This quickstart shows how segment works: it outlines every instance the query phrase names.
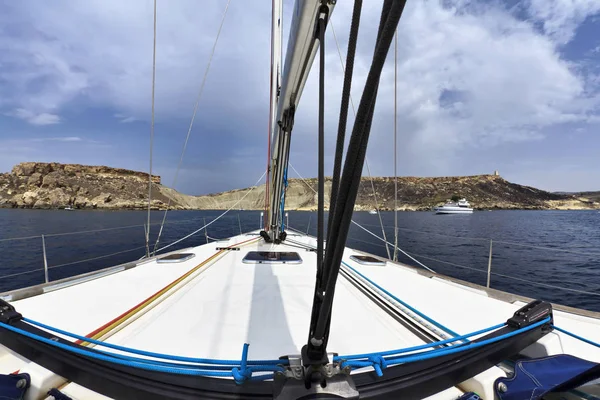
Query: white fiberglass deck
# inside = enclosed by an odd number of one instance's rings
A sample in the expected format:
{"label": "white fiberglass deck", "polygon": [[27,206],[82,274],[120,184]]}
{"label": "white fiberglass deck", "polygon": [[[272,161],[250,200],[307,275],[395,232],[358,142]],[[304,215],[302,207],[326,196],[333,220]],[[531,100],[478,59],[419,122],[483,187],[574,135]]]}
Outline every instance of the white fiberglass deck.
{"label": "white fiberglass deck", "polygon": [[[258,239],[236,251],[228,251],[214,263],[200,268],[196,276],[137,320],[106,340],[130,347],[171,354],[225,359],[240,358],[243,344],[250,343],[249,357],[255,359],[272,359],[289,354],[298,354],[307,339],[316,270],[316,253],[290,246],[266,244]],[[152,295],[216,252],[214,248],[228,246],[257,236],[242,236],[192,249],[197,256],[181,264],[162,264],[154,262],[106,277],[34,297],[13,302],[18,311],[29,318],[84,335],[95,330]],[[336,293],[331,331],[330,348],[341,354],[360,353],[381,350],[383,346],[403,347],[423,343],[370,301],[349,283],[340,278]],[[245,264],[242,259],[249,250],[275,250],[280,251],[297,251],[303,260],[303,264]]]}
{"label": "white fiberglass deck", "polygon": [[[243,343],[250,343],[249,359],[275,359],[283,355],[298,354],[307,339],[316,271],[316,253],[292,245],[291,240],[314,246],[314,237],[289,234],[290,244],[266,244],[254,234],[247,234],[185,250],[195,254],[195,258],[179,263],[166,264],[148,261],[134,268],[11,303],[25,317],[78,334],[87,335],[131,309],[204,262],[203,266],[125,322],[102,336],[102,340],[134,348],[176,355],[225,359],[240,359]],[[364,254],[347,248],[343,261],[420,311],[454,331],[463,334],[504,322],[524,303],[513,304],[489,297],[485,291],[467,287],[445,279],[421,275],[411,268],[389,262],[384,266],[363,266],[349,259],[350,254]],[[343,355],[387,350],[422,344],[421,340],[371,301],[341,275],[337,284],[328,350]],[[542,339],[544,345],[529,350],[532,356],[560,353],[567,353],[594,361],[600,361],[600,350],[554,331]],[[555,311],[555,324],[595,341],[600,341],[600,322],[596,319]],[[303,260],[302,264],[247,264],[242,262],[243,257],[251,250],[296,251]],[[24,366],[26,361],[5,350],[0,359],[1,373],[9,373]],[[217,253],[216,247],[235,246],[242,242],[239,250],[228,250],[206,262]],[[65,394],[87,390],[70,383]],[[453,398],[459,390],[452,390],[442,393],[440,398]],[[492,375],[497,376],[501,373],[498,368]]]}

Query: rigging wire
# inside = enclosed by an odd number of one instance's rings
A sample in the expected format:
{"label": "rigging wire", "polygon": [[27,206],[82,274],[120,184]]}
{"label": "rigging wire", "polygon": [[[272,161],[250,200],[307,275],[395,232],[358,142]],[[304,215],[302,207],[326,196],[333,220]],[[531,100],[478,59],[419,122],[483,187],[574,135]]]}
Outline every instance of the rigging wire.
{"label": "rigging wire", "polygon": [[[367,232],[384,243],[380,246],[384,246],[387,250],[389,246],[393,246],[393,244],[388,241],[385,235],[381,237],[374,233],[357,222],[351,219],[351,222],[363,230]],[[412,260],[431,272],[435,272],[430,268],[425,265],[418,260],[408,254],[408,253],[396,246],[396,250],[402,253]],[[317,192],[299,173],[294,167],[291,163],[289,165],[293,170],[306,185],[309,188],[317,195]],[[376,225],[369,225],[372,226],[378,226]],[[388,251],[388,256],[390,255]]]}
{"label": "rigging wire", "polygon": [[[347,61],[345,66],[342,56],[340,48],[334,28],[333,21],[330,21],[331,29],[339,56],[342,72],[344,75],[347,67],[349,70],[349,74],[352,75],[353,64],[353,60],[350,60],[350,56],[354,57],[354,50],[350,51],[350,46],[347,53]],[[365,161],[372,191],[376,210],[381,228],[383,237],[387,240],[387,239],[382,219],[376,191],[373,178],[371,173],[369,161],[367,156],[365,156]],[[356,118],[356,111],[351,93],[349,87],[348,92],[348,98],[354,115]],[[390,251],[387,242],[385,246],[388,258],[391,259]],[[335,187],[337,194],[337,189],[336,185],[332,185],[332,194]],[[345,120],[344,122],[344,132],[341,133],[342,138],[345,132]],[[330,205],[330,214],[333,211]],[[348,105],[346,102],[346,115]],[[343,151],[343,139],[342,141],[342,153]],[[344,98],[342,96],[342,102],[344,102]],[[340,125],[342,121],[340,117]],[[340,135],[339,130],[337,135]],[[336,176],[334,171],[334,177]],[[351,83],[347,84],[350,86]]]}
{"label": "rigging wire", "polygon": [[398,243],[398,187],[397,164],[397,64],[398,42],[398,32],[396,28],[394,39],[394,248],[393,261],[397,261]]}
{"label": "rigging wire", "polygon": [[[356,37],[358,33],[356,30],[351,30],[349,40],[347,55],[347,62],[348,74],[345,73],[344,63],[342,57],[337,38],[333,29],[333,24],[331,24],[332,31],[335,41],[344,77],[341,102],[340,103],[340,113],[338,127],[338,134],[336,144],[336,150],[334,158],[334,167],[332,177],[332,185],[330,197],[330,206],[329,211],[333,214],[339,188],[339,182],[344,149],[345,134],[347,127],[348,103],[350,102],[354,111],[354,106],[351,95],[351,87],[352,81],[351,77],[353,73],[355,50],[356,52]],[[332,219],[328,218],[328,240],[331,230],[331,225]],[[356,23],[355,19],[361,15],[353,13],[353,18],[352,23]]]}
{"label": "rigging wire", "polygon": [[234,208],[254,190],[266,174],[266,170],[251,188],[234,204],[228,209],[207,224],[198,229],[191,233],[157,250],[153,253],[159,252],[180,242],[192,236],[201,231],[215,222],[221,218]]}
{"label": "rigging wire", "polygon": [[[411,256],[406,252],[399,248],[398,249],[398,250],[409,258],[417,263],[424,268],[430,271],[431,272],[435,272],[430,268],[425,265],[413,257]],[[351,221],[351,222],[360,228],[376,238],[382,241],[386,241],[383,238],[370,231],[369,230],[358,223],[352,220]],[[391,245],[392,244],[388,242],[387,244]]]}
{"label": "rigging wire", "polygon": [[[560,290],[595,296],[600,296],[600,293],[595,292],[564,287],[542,283],[538,281],[534,281],[495,272],[491,272],[491,275],[503,277],[504,278],[517,280],[535,286],[542,286]],[[485,274],[488,272],[487,271],[477,268],[442,260],[421,254],[403,252],[403,254],[417,262],[413,257],[418,257],[439,263],[473,271]],[[349,237],[348,240],[363,243],[370,245],[384,247],[384,245],[375,242],[359,239],[355,237]],[[562,281],[565,283],[569,283],[575,285],[580,285],[580,282],[566,281]],[[304,234],[302,231],[289,227],[287,227],[293,231]],[[438,273],[428,268],[427,268],[431,272]],[[308,248],[314,248],[307,245],[305,246]],[[376,235],[372,232],[368,231],[372,235]],[[292,241],[292,243],[300,243],[298,242]],[[382,240],[379,236],[378,239]]]}
{"label": "rigging wire", "polygon": [[[184,143],[176,171],[173,179],[172,188],[175,188],[186,150],[197,113],[204,88],[216,48],[231,0],[228,0],[226,4],[225,8],[209,58],[195,103],[192,116]],[[163,229],[166,218],[173,198],[169,196],[167,206],[165,210],[157,239],[155,243],[153,252],[155,255]],[[149,218],[147,223],[150,223]],[[154,86],[153,88],[153,94],[154,92]]]}
{"label": "rigging wire", "polygon": [[150,256],[150,247],[149,243],[150,233],[151,208],[152,186],[153,147],[154,135],[155,107],[155,87],[156,65],[156,47],[157,25],[157,1],[154,0],[153,23],[153,49],[152,72],[152,83],[151,106],[151,117],[150,140],[149,163],[148,194],[148,199],[147,222],[148,228],[146,231],[146,241],[145,245],[146,249],[146,256]]}

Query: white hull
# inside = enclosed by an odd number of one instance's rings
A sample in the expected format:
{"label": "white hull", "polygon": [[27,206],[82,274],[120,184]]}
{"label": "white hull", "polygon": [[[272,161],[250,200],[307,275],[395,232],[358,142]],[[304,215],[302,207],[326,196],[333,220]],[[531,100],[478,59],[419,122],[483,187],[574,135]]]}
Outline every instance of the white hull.
{"label": "white hull", "polygon": [[460,207],[452,207],[440,206],[442,207],[438,207],[434,208],[436,214],[469,214],[473,213],[473,209],[472,208]]}

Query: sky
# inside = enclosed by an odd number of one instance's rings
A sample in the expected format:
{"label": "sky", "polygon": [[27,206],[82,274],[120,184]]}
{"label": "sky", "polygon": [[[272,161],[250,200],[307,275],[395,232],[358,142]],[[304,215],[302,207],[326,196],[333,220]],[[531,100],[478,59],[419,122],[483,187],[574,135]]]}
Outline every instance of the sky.
{"label": "sky", "polygon": [[[499,1],[455,0],[409,0],[398,28],[397,63],[397,110],[394,114],[394,48],[391,49],[383,72],[367,156],[373,176],[394,175],[394,118],[397,124],[397,171],[400,176],[442,176],[492,173],[496,169],[507,180],[552,191],[600,190],[600,0],[517,0]],[[32,161],[101,165],[149,171],[153,37],[153,2],[149,0],[24,1],[0,2],[0,172],[8,172],[17,162]],[[179,174],[175,176],[195,104],[227,0],[157,0],[157,26],[153,173],[161,175],[164,184],[187,194],[201,194],[252,186],[266,167],[270,60],[270,1],[231,0],[215,50]],[[326,36],[326,172],[331,174],[343,75],[332,27],[336,34],[344,61],[353,1],[338,0]],[[291,163],[305,178],[317,176],[318,69],[313,67],[297,112],[292,138]],[[358,104],[371,59],[382,1],[364,1],[352,92],[353,101]],[[286,0],[284,4],[284,52],[294,2]],[[349,131],[354,120],[350,111]]]}

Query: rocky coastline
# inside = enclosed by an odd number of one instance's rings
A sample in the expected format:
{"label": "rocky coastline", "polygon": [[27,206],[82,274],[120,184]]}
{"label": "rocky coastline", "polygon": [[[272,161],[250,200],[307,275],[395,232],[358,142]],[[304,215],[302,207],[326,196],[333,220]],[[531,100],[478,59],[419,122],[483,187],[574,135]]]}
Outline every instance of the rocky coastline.
{"label": "rocky coastline", "polygon": [[[103,166],[90,166],[75,164],[25,162],[15,165],[10,173],[0,173],[0,207],[13,208],[57,209],[71,207],[76,209],[131,210],[148,209],[148,173]],[[456,195],[467,198],[476,209],[493,209],[568,210],[600,209],[600,198],[584,193],[553,193],[509,182],[497,174],[453,177],[398,177],[398,211],[418,211],[429,210]],[[152,210],[169,208],[179,210],[202,209],[227,209],[233,206],[238,209],[257,210],[263,209],[264,195],[264,185],[255,187],[250,194],[240,201],[250,188],[240,189],[200,196],[185,195],[162,185],[160,176],[152,176]],[[394,177],[363,178],[359,190],[355,210],[372,210],[376,203],[381,210],[394,210]],[[315,210],[317,202],[317,179],[304,179],[290,179],[286,197],[286,209],[291,210]],[[331,181],[328,177],[325,183],[325,201],[328,205]]]}

